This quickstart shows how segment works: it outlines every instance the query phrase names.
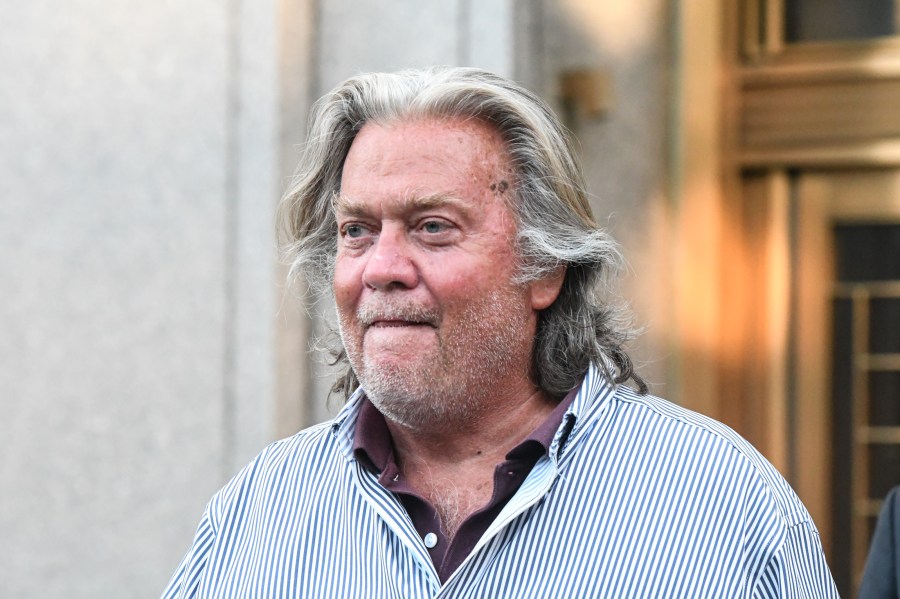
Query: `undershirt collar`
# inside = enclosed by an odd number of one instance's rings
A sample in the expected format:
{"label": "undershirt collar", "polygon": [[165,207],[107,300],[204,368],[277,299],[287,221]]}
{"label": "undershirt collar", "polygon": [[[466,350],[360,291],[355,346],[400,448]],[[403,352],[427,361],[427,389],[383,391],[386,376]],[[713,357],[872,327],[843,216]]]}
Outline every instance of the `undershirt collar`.
{"label": "undershirt collar", "polygon": [[396,495],[406,509],[418,533],[422,537],[442,582],[446,580],[468,555],[497,515],[520,487],[538,459],[547,454],[566,413],[576,396],[580,385],[565,396],[541,424],[506,454],[505,461],[495,466],[493,493],[489,502],[466,519],[452,539],[448,538],[441,529],[439,517],[434,507],[400,476],[392,440],[385,418],[367,398],[363,397],[358,414],[352,446],[353,455],[366,469],[379,476],[378,483]]}

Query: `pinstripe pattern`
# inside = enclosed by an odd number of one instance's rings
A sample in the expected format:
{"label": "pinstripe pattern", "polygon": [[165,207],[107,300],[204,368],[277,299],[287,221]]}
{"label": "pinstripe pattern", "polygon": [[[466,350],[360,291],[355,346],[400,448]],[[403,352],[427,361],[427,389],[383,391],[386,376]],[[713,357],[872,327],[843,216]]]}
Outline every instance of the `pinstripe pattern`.
{"label": "pinstripe pattern", "polygon": [[192,545],[163,596],[167,598],[208,597],[408,598],[691,597],[729,598],[838,597],[809,515],[785,481],[747,442],[723,425],[659,399],[608,386],[593,368],[586,378],[546,456],[541,459],[465,561],[443,586],[402,505],[353,459],[350,451],[360,396],[354,396],[332,423],[316,426],[270,446],[210,500]]}

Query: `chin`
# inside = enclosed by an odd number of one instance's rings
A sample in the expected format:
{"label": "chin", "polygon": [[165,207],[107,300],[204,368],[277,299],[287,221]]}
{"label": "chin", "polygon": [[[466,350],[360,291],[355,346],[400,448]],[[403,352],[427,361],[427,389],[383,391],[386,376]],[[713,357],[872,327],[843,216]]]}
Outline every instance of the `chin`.
{"label": "chin", "polygon": [[470,419],[476,411],[469,395],[461,392],[461,387],[447,385],[444,378],[431,373],[409,368],[407,362],[407,368],[367,368],[365,373],[359,377],[362,386],[373,405],[389,420],[408,428],[417,429],[447,428],[448,423],[459,422]]}

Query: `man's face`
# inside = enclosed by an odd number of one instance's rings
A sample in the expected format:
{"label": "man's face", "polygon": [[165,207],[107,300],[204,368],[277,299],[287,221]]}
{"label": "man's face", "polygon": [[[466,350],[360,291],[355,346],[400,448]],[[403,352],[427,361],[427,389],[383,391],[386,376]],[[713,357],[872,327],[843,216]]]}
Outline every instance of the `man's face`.
{"label": "man's face", "polygon": [[516,223],[508,205],[515,183],[503,143],[492,127],[477,121],[418,120],[390,125],[366,124],[354,140],[343,168],[341,193],[336,206],[339,238],[334,280],[334,289],[342,336],[351,364],[372,402],[392,421],[415,429],[442,426],[480,416],[487,406],[482,399],[504,393],[533,393],[529,372],[537,311],[552,302],[557,293],[513,283],[517,262],[514,246]]}

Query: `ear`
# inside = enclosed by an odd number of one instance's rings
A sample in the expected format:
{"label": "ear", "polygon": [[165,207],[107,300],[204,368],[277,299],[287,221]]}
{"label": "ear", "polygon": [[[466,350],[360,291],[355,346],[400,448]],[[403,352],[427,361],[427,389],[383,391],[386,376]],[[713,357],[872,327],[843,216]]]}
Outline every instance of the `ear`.
{"label": "ear", "polygon": [[566,273],[566,266],[561,265],[543,279],[530,283],[530,291],[531,305],[534,310],[539,311],[547,308],[556,300],[560,292]]}

